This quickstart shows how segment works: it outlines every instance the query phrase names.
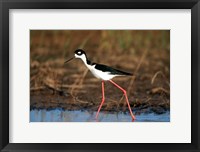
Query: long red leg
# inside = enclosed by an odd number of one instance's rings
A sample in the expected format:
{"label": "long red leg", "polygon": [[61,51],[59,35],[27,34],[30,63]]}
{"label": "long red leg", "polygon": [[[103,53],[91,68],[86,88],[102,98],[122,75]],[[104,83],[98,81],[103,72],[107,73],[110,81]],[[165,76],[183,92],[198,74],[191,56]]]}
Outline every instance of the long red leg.
{"label": "long red leg", "polygon": [[104,92],[104,81],[102,81],[102,100],[100,105],[96,114],[96,119],[97,119],[101,108],[103,104],[105,99]]}
{"label": "long red leg", "polygon": [[130,113],[133,120],[135,120],[135,117],[132,112],[128,99],[127,95],[126,90],[125,90],[121,87],[111,80],[109,80],[109,81],[122,91],[123,91],[123,92],[125,96],[126,100]]}

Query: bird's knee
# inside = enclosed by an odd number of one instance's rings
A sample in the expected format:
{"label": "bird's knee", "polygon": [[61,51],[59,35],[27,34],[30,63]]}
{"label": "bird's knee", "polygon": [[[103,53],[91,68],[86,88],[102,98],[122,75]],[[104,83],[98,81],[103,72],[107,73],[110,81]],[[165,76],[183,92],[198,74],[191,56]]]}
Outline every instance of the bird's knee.
{"label": "bird's knee", "polygon": [[123,90],[124,95],[128,94],[127,93],[126,90]]}

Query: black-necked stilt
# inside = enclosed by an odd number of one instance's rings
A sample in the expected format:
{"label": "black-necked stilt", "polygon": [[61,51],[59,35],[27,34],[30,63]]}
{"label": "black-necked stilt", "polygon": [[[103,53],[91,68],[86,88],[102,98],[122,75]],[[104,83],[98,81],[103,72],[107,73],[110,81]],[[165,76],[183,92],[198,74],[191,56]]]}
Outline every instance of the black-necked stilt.
{"label": "black-necked stilt", "polygon": [[127,104],[131,115],[132,119],[135,120],[135,117],[132,112],[128,99],[127,95],[126,90],[125,90],[117,84],[111,80],[113,78],[117,76],[132,76],[132,74],[130,73],[124,72],[113,68],[105,65],[94,63],[93,63],[89,60],[88,59],[86,54],[82,49],[78,49],[74,52],[75,54],[75,56],[64,62],[66,63],[75,58],[79,58],[83,61],[87,68],[91,71],[94,76],[102,80],[102,101],[100,105],[96,114],[96,119],[97,119],[101,108],[103,104],[105,99],[104,92],[104,81],[109,81],[123,92],[126,99]]}

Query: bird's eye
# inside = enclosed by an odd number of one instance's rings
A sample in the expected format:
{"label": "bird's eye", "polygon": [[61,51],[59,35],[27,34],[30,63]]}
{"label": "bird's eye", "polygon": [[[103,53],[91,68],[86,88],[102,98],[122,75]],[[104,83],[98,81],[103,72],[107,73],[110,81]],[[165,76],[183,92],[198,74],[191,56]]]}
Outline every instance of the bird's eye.
{"label": "bird's eye", "polygon": [[79,56],[81,53],[82,52],[78,52]]}

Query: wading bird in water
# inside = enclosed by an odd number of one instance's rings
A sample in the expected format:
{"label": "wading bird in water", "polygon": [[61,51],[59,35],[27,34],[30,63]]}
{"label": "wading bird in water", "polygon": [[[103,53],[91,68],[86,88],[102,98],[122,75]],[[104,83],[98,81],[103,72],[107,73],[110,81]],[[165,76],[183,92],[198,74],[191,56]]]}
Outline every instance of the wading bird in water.
{"label": "wading bird in water", "polygon": [[132,112],[128,99],[127,95],[126,90],[125,90],[117,84],[111,80],[113,78],[117,76],[132,76],[132,74],[130,73],[124,72],[113,68],[105,65],[94,63],[93,63],[89,60],[88,59],[86,54],[82,49],[78,49],[74,52],[75,56],[64,62],[66,63],[70,61],[75,58],[79,58],[83,61],[86,66],[92,73],[95,77],[102,80],[102,100],[100,105],[96,114],[96,119],[97,119],[101,108],[103,104],[105,99],[104,92],[104,81],[109,81],[123,92],[129,109],[130,113],[131,116],[133,121],[135,120],[135,117]]}

